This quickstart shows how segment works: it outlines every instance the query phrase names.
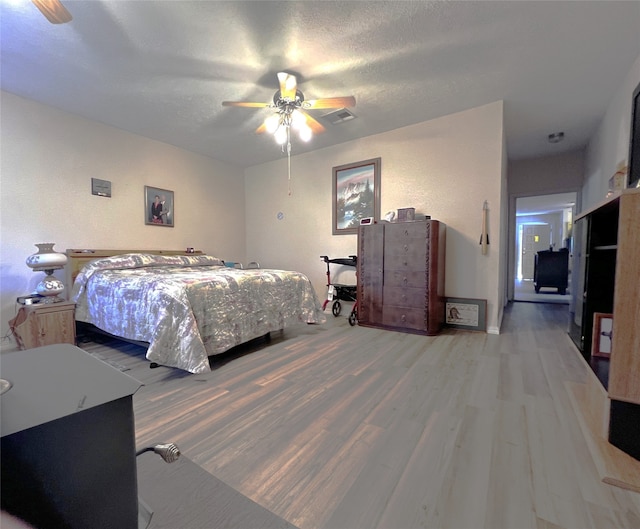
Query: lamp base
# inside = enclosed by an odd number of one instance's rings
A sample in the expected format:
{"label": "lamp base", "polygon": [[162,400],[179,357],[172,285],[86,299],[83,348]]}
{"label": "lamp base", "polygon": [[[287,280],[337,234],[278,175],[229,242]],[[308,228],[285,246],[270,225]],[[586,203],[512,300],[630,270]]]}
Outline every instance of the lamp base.
{"label": "lamp base", "polygon": [[40,304],[49,304],[68,301],[64,298],[56,295],[57,296],[48,296],[41,298]]}
{"label": "lamp base", "polygon": [[53,296],[57,296],[64,291],[64,283],[60,280],[53,276],[52,273],[48,273],[48,275],[40,281],[36,287],[36,292],[41,295],[46,297]]}

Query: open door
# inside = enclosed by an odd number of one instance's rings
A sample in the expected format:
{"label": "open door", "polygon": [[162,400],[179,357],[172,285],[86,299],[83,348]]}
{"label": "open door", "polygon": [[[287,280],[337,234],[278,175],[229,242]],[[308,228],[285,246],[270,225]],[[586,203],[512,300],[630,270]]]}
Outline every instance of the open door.
{"label": "open door", "polygon": [[550,227],[548,224],[524,224],[523,228],[521,250],[521,264],[520,277],[524,280],[533,280],[534,276],[534,272],[535,256],[538,251],[544,250],[548,250],[551,242]]}

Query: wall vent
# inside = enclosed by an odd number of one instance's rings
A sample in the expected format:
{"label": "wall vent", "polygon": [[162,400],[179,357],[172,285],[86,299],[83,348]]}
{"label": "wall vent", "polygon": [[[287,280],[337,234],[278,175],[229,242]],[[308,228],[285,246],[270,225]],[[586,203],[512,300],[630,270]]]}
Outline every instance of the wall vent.
{"label": "wall vent", "polygon": [[348,121],[355,119],[356,116],[346,108],[342,108],[337,110],[333,111],[322,116],[323,119],[327,120],[330,124],[336,125]]}

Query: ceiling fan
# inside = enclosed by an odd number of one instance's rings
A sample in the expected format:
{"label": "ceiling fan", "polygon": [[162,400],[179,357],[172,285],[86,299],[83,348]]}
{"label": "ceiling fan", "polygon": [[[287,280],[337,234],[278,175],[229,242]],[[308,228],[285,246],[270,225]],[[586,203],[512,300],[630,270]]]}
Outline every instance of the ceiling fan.
{"label": "ceiling fan", "polygon": [[33,4],[38,8],[48,21],[54,24],[61,24],[69,22],[72,20],[72,16],[59,0],[32,0]]}
{"label": "ceiling fan", "polygon": [[296,76],[286,72],[278,72],[277,76],[280,88],[275,93],[271,102],[265,103],[242,101],[223,101],[221,105],[226,106],[257,108],[272,108],[275,112],[265,119],[264,123],[256,129],[257,133],[269,132],[274,134],[276,141],[281,144],[289,143],[290,128],[298,131],[302,140],[308,141],[313,133],[321,133],[326,129],[320,122],[306,112],[307,110],[336,109],[355,106],[356,102],[353,96],[325,98],[324,99],[306,100],[304,94],[298,89]]}
{"label": "ceiling fan", "polygon": [[303,141],[309,141],[314,133],[319,133],[325,130],[322,124],[305,111],[309,110],[330,109],[337,109],[355,106],[356,102],[354,96],[336,97],[312,100],[306,100],[303,93],[298,89],[296,76],[286,72],[278,72],[277,76],[280,88],[275,93],[271,102],[265,103],[242,101],[223,101],[221,105],[226,106],[257,108],[269,108],[274,110],[255,131],[259,133],[267,132],[271,133],[287,155],[289,187],[288,194],[291,195],[291,129],[296,130]]}

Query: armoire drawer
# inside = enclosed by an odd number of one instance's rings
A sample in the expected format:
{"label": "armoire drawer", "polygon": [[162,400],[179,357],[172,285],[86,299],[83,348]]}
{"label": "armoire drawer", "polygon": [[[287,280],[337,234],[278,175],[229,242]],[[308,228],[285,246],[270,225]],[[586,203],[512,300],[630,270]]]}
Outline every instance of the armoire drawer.
{"label": "armoire drawer", "polygon": [[428,223],[424,222],[413,222],[411,223],[396,223],[389,227],[389,231],[390,235],[393,239],[394,243],[399,243],[401,244],[409,240],[411,244],[423,244],[429,237],[429,231],[430,227]]}
{"label": "armoire drawer", "polygon": [[384,257],[384,270],[393,269],[424,269],[427,253],[427,248],[423,240],[421,245],[411,245],[408,243],[385,248]]}
{"label": "armoire drawer", "polygon": [[427,283],[427,272],[424,270],[392,270],[384,269],[384,286],[387,287],[416,288],[421,288],[424,293]]}
{"label": "armoire drawer", "polygon": [[383,325],[393,327],[419,330],[422,331],[427,329],[427,312],[426,308],[399,307],[385,305],[383,309]]}
{"label": "armoire drawer", "polygon": [[425,288],[411,288],[391,287],[385,286],[383,293],[385,305],[390,305],[396,307],[401,307],[420,308],[424,309],[427,305],[427,298]]}

